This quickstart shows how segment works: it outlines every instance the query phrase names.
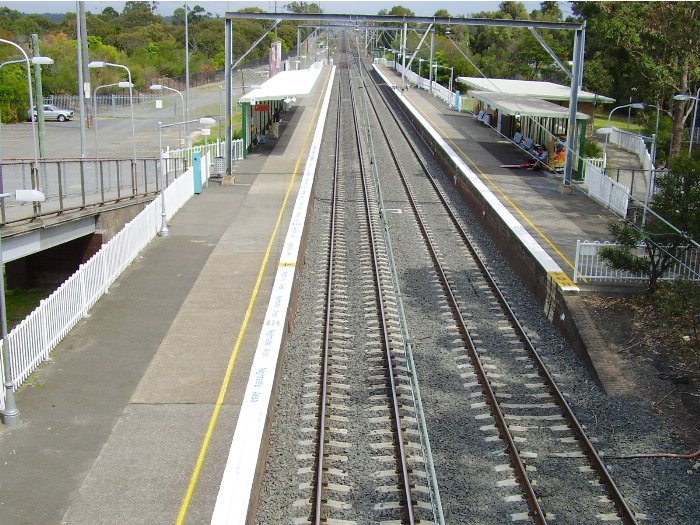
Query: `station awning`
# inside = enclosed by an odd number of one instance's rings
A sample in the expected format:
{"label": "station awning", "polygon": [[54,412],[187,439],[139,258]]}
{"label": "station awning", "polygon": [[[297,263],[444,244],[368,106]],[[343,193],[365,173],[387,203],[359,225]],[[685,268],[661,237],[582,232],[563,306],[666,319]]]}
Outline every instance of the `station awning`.
{"label": "station awning", "polygon": [[[548,82],[490,78],[474,77],[457,77],[456,81],[466,85],[471,89],[479,91],[486,91],[513,96],[525,96],[545,100],[556,100],[569,101],[571,91],[569,86]],[[615,99],[579,89],[578,102],[613,103]]]}
{"label": "station awning", "polygon": [[[471,91],[470,96],[493,108],[506,115],[514,115],[549,118],[567,119],[569,115],[569,111],[566,107],[544,100],[536,99],[524,96],[516,96],[488,91]],[[577,112],[577,120],[588,120],[589,116],[581,112]]]}
{"label": "station awning", "polygon": [[283,71],[278,73],[258,87],[250,91],[242,96],[238,102],[255,104],[261,101],[282,100],[293,97],[301,97],[309,94],[313,88],[315,83],[319,76],[321,71],[321,67],[307,69],[290,71]]}

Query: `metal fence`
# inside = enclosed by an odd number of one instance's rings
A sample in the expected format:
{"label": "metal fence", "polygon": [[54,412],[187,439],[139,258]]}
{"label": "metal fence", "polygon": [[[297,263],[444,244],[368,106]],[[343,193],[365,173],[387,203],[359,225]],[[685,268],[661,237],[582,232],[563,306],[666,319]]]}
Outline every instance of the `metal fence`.
{"label": "metal fence", "polygon": [[[167,174],[173,169],[179,169],[183,165],[187,165],[192,157],[193,152],[198,151],[203,156],[208,154],[213,164],[215,157],[224,157],[225,149],[225,141],[218,139],[210,144],[195,146],[184,149],[167,149],[163,151],[163,159],[166,164],[165,169]],[[232,143],[231,157],[233,161],[243,159],[243,150],[244,148],[242,139],[234,139]]]}
{"label": "metal fence", "polygon": [[[60,108],[73,110],[77,113],[79,110],[79,97],[74,95],[49,95],[44,97],[44,104],[51,104]],[[130,100],[128,95],[106,94],[95,96],[98,108],[107,107],[120,108],[130,106]],[[172,95],[152,94],[133,94],[133,104],[141,104],[151,102],[157,99],[165,99],[172,98]],[[93,106],[93,97],[88,101],[88,105]]]}
{"label": "metal fence", "polygon": [[[46,195],[46,201],[32,206],[5,198],[0,204],[0,217],[2,225],[48,214],[54,214],[134,197],[142,197],[160,191],[160,182],[158,161],[154,158],[142,158],[137,160],[129,159],[40,159],[36,166],[33,160],[22,159],[12,160],[3,160],[0,164],[0,192],[12,193],[18,189],[39,189]],[[171,174],[183,166],[183,161],[171,160],[166,175],[166,186]]]}
{"label": "metal fence", "polygon": [[[605,260],[600,256],[599,251],[601,247],[616,247],[621,245],[612,242],[586,241],[577,240],[575,259],[574,282],[584,279],[591,281],[624,282],[640,282],[649,278],[641,273],[635,274],[621,270],[615,270],[609,267]],[[665,280],[683,279],[696,281],[700,279],[700,250],[694,247],[690,247],[683,252],[678,260],[673,263],[660,279]],[[643,245],[639,245],[636,250],[636,255],[644,255],[645,253]]]}
{"label": "metal fence", "polygon": [[[8,358],[10,365],[10,385],[16,390],[29,375],[40,363],[48,358],[50,352],[91,308],[136,256],[155,236],[160,227],[161,215],[161,199],[155,199],[87,262],[46,299],[42,300],[37,308],[8,334]],[[163,192],[167,218],[171,218],[174,214],[194,193],[194,170],[189,169],[173,181]],[[201,162],[201,175],[203,183],[209,176],[209,157],[203,156]],[[4,408],[5,398],[5,385],[0,388],[0,408]]]}

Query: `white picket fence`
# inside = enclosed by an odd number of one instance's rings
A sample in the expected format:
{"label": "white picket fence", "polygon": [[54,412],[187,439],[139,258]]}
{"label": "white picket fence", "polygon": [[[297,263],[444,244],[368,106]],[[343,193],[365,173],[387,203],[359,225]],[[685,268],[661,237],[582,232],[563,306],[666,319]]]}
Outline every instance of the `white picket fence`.
{"label": "white picket fence", "polygon": [[589,162],[588,159],[584,159],[585,165],[585,175],[584,182],[588,192],[589,196],[602,204],[622,217],[626,219],[630,195],[629,188],[612,180],[611,178],[606,176],[602,167],[596,163]]}
{"label": "white picket fence", "polygon": [[[601,247],[614,247],[619,245],[611,242],[587,241],[577,240],[575,259],[574,282],[584,279],[591,281],[636,282],[648,279],[644,274],[632,274],[626,271],[611,269],[598,253]],[[682,279],[700,281],[700,250],[692,247],[683,253],[679,260],[672,264],[660,280],[667,280]],[[644,246],[638,246],[636,252],[639,256],[644,254]]]}
{"label": "white picket fence", "polygon": [[[456,98],[456,94],[438,83],[432,80],[432,94],[450,106],[455,108]],[[418,75],[418,74],[407,69],[404,76],[407,82],[417,86],[420,89],[430,91],[431,85],[431,81]],[[400,73],[403,69],[403,65],[381,58],[375,58],[374,62],[396,70]]]}
{"label": "white picket fence", "polygon": [[[160,194],[115,236],[47,298],[41,301],[39,306],[8,334],[10,370],[14,389],[18,388],[40,363],[48,358],[50,352],[86,314],[123,271],[156,235],[161,225],[161,199]],[[194,170],[190,168],[174,180],[164,191],[166,218],[171,218],[194,194]],[[208,151],[200,160],[200,172],[203,184],[208,179],[210,160]],[[5,407],[5,386],[0,389],[0,409]]]}
{"label": "white picket fence", "polygon": [[654,169],[649,151],[647,149],[645,141],[639,135],[622,130],[618,128],[612,127],[612,131],[609,136],[609,142],[618,146],[622,149],[637,154],[638,157],[643,169],[646,170]]}

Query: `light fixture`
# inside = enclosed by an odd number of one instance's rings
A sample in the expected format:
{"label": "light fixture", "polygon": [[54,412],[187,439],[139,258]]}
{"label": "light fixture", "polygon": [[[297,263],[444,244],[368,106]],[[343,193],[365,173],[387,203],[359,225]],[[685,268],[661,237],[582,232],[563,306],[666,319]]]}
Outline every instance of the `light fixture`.
{"label": "light fixture", "polygon": [[37,65],[50,65],[54,64],[54,60],[48,57],[42,56],[38,56],[31,58],[31,60],[32,64]]}
{"label": "light fixture", "polygon": [[101,68],[105,67],[105,62],[103,61],[91,61],[88,65],[89,68]]}

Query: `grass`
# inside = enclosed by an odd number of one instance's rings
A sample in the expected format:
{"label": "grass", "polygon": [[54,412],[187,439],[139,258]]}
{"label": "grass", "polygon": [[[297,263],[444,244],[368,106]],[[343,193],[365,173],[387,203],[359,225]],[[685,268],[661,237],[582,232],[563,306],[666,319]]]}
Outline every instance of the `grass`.
{"label": "grass", "polygon": [[25,319],[39,304],[41,299],[48,297],[53,291],[53,289],[31,289],[27,290],[21,289],[14,289],[10,290],[6,290],[5,298],[7,315],[8,331]]}
{"label": "grass", "polygon": [[[616,127],[623,130],[635,133],[641,133],[641,126],[634,117],[634,112],[633,112],[629,127],[627,121],[627,113],[623,111],[614,113],[611,122],[612,126]],[[608,126],[608,117],[609,113],[596,113],[595,116],[593,127],[595,129]]]}

